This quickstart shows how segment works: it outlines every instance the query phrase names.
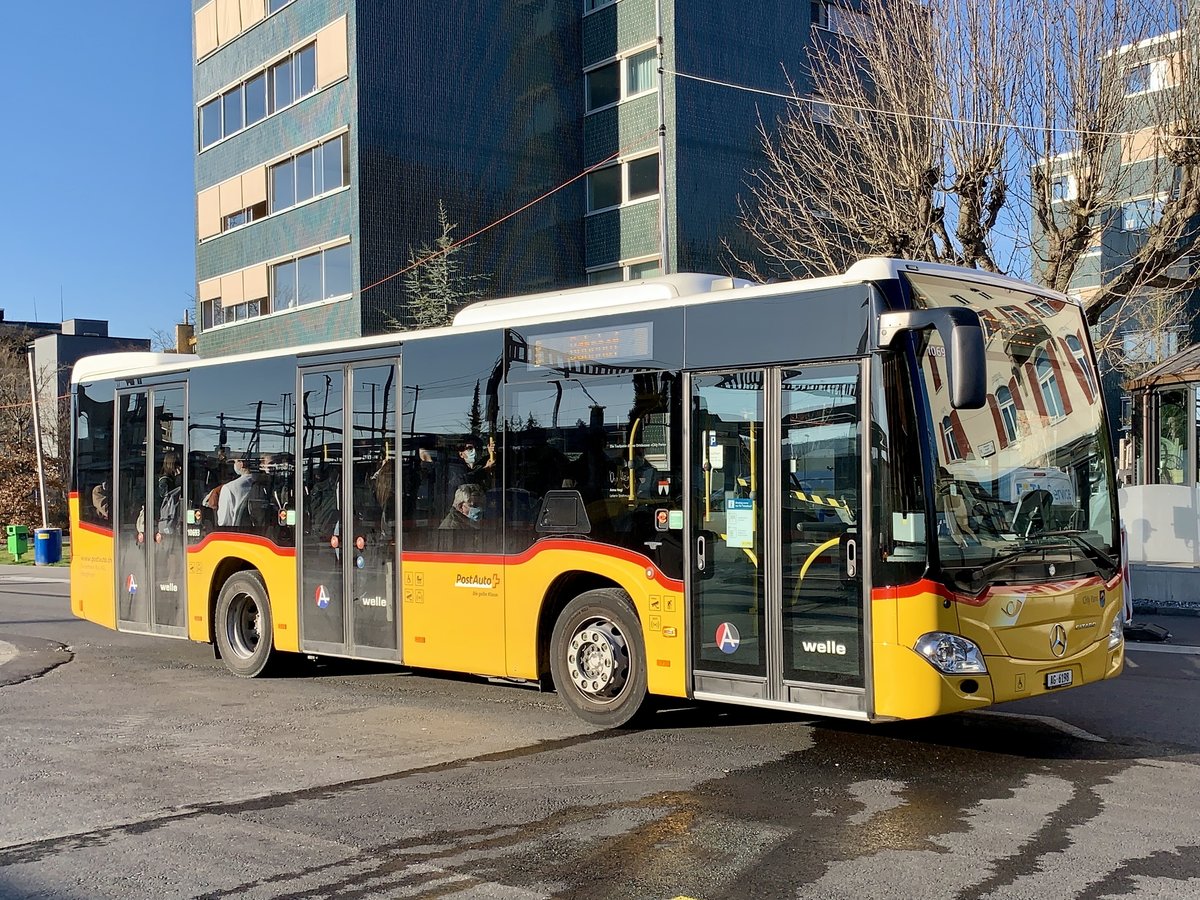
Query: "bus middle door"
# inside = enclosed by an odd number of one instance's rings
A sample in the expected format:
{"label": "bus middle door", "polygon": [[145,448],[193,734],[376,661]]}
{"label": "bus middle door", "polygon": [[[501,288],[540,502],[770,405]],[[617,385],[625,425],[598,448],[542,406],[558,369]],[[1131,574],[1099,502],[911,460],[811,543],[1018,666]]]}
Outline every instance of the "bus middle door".
{"label": "bus middle door", "polygon": [[691,375],[688,471],[692,480],[688,528],[693,691],[698,698],[788,707],[856,718],[866,718],[864,642],[865,596],[860,555],[862,443],[861,362],[704,373]]}

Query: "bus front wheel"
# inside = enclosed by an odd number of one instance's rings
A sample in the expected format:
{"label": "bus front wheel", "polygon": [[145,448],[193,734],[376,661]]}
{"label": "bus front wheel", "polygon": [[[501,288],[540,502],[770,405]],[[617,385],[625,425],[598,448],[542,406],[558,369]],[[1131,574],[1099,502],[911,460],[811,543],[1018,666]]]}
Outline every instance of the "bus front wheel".
{"label": "bus front wheel", "polygon": [[272,624],[267,591],[260,575],[253,571],[243,571],[231,576],[223,586],[217,600],[215,614],[215,636],[222,660],[230,671],[236,675],[247,678],[257,677],[266,671],[272,655]]}
{"label": "bus front wheel", "polygon": [[551,668],[555,686],[565,706],[584,721],[599,727],[616,728],[634,723],[652,710],[648,701],[644,642],[639,619],[629,597],[624,591],[609,588],[587,591],[568,603],[556,621],[551,640]]}

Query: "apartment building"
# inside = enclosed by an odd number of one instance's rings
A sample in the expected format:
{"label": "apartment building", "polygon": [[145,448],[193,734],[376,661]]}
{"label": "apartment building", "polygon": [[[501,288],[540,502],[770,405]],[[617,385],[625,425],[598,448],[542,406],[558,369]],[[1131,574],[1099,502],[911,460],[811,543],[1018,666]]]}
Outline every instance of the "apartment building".
{"label": "apartment building", "polygon": [[[1122,47],[1114,53],[1123,81],[1125,100],[1124,132],[1110,164],[1118,174],[1108,176],[1118,191],[1112,203],[1096,215],[1086,253],[1070,284],[1070,292],[1085,301],[1118,274],[1143,244],[1162,217],[1164,206],[1178,188],[1180,172],[1166,155],[1170,145],[1163,138],[1165,128],[1169,128],[1172,104],[1164,95],[1178,88],[1182,70],[1175,57],[1181,47],[1174,33]],[[1115,334],[1119,353],[1135,365],[1152,366],[1200,338],[1200,293],[1188,298],[1182,317],[1162,331],[1149,332],[1129,310],[1124,315],[1113,309],[1103,316],[1098,330],[1106,336]],[[1126,374],[1113,366],[1111,357],[1104,361],[1103,391],[1116,428],[1115,438],[1127,437],[1130,424],[1130,398],[1122,382]],[[1078,196],[1077,171],[1071,152],[1048,162],[1056,171],[1052,181],[1052,207],[1061,211]],[[1195,272],[1200,259],[1183,254],[1164,273],[1159,285],[1166,290],[1175,289]],[[1043,239],[1035,224],[1035,247]],[[1147,302],[1147,297],[1133,299],[1134,306]],[[1036,252],[1034,278],[1039,275]]]}
{"label": "apartment building", "polygon": [[[403,270],[416,249],[437,239],[439,201],[463,238],[500,221],[469,240],[455,258],[488,297],[660,274],[667,259],[671,271],[719,271],[729,263],[723,239],[743,251],[735,197],[759,159],[757,123],[778,113],[780,100],[726,85],[784,88],[784,66],[796,76],[812,27],[828,27],[827,4],[760,3],[753,12],[714,0],[516,0],[512,2],[343,0],[193,0],[197,218],[197,350],[206,356],[378,333],[406,322]],[[660,82],[656,47],[661,33],[665,74]]]}

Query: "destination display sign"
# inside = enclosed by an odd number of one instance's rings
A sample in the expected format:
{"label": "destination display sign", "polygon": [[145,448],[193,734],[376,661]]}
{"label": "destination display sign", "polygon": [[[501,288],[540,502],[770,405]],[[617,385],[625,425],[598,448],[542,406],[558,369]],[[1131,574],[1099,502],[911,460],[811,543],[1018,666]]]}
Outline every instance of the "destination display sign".
{"label": "destination display sign", "polygon": [[534,336],[529,345],[529,365],[558,368],[578,363],[597,362],[625,362],[651,359],[653,355],[653,323],[644,322],[600,330],[563,332]]}

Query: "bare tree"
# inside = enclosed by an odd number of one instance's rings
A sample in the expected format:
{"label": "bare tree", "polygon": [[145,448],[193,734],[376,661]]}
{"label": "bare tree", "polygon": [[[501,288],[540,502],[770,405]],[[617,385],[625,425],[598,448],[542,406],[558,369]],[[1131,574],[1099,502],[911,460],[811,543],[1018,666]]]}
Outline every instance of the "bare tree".
{"label": "bare tree", "polygon": [[[765,161],[749,178],[747,195],[741,198],[742,224],[766,261],[767,274],[794,276],[835,273],[862,255],[875,254],[943,262],[1035,277],[1058,291],[1073,288],[1092,257],[1120,202],[1142,191],[1152,198],[1136,234],[1123,236],[1117,262],[1082,296],[1092,324],[1108,309],[1157,291],[1189,292],[1199,281],[1182,262],[1200,249],[1200,139],[1200,29],[1178,27],[1187,21],[1186,0],[1035,0],[1018,12],[999,0],[858,0],[832,30],[816,29],[805,73],[810,92],[793,91],[787,112],[776,121],[759,123]],[[1145,92],[1128,90],[1147,67]]]}
{"label": "bare tree", "polygon": [[172,330],[152,327],[150,330],[150,349],[155,352],[172,353],[176,352],[176,345],[175,335]]}
{"label": "bare tree", "polygon": [[[794,87],[788,112],[775,123],[759,122],[766,164],[750,174],[749,197],[741,198],[742,222],[775,274],[794,276],[831,274],[864,255],[885,255],[997,269],[988,240],[1008,196],[1004,133],[997,126],[1007,94],[1000,87],[1011,82],[1011,55],[1002,50],[1008,39],[998,0],[982,0],[959,9],[948,2],[927,4],[863,0],[855,14],[841,13],[835,30],[815,30],[806,73],[813,90],[803,97]],[[979,72],[972,77],[956,62],[965,56],[978,60]],[[958,127],[958,118],[984,124]]]}
{"label": "bare tree", "polygon": [[1150,290],[1121,304],[1118,312],[1112,317],[1113,325],[1096,339],[1096,348],[1102,358],[1118,371],[1126,383],[1134,380],[1182,348],[1181,337],[1187,330],[1189,297],[1172,288]]}
{"label": "bare tree", "polygon": [[[24,350],[29,336],[18,333],[0,338],[0,446],[5,449],[0,455],[0,524],[40,525],[41,520],[35,439],[33,431],[28,363]],[[65,412],[68,406],[61,398],[43,408],[42,432],[48,452],[45,458],[47,499],[52,524],[66,525],[66,486],[68,475],[69,413]],[[55,372],[46,368],[36,372],[39,397],[54,396],[56,381]]]}

